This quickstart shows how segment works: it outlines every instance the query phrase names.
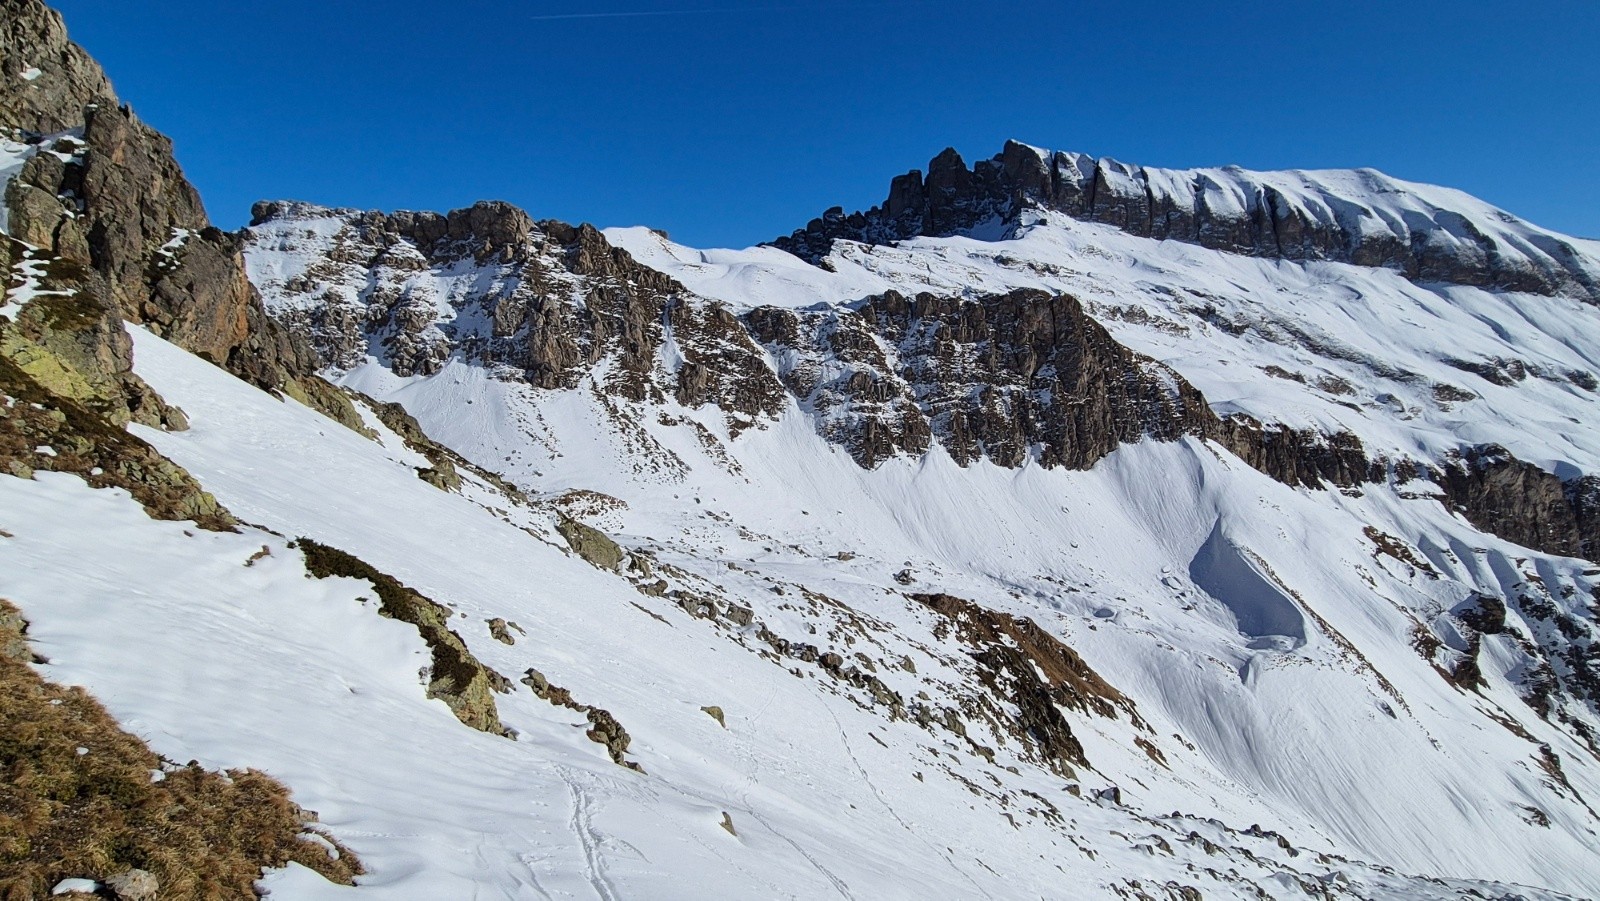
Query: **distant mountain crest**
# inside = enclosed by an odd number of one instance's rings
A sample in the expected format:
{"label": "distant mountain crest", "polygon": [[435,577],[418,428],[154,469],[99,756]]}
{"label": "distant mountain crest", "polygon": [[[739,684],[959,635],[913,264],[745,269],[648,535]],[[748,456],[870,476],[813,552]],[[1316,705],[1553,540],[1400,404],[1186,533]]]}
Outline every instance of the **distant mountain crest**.
{"label": "distant mountain crest", "polygon": [[1536,226],[1459,191],[1400,181],[1371,169],[1255,172],[1233,167],[1180,170],[1148,168],[1082,154],[1044,150],[1009,140],[1000,154],[969,166],[949,147],[930,161],[926,176],[918,169],[894,178],[883,205],[847,215],[838,207],[772,244],[816,264],[838,239],[881,245],[920,236],[945,236],[1016,224],[1023,209],[1046,209],[1081,220],[1103,223],[1142,237],[1172,240],[1252,256],[1299,261],[1323,260],[1394,269],[1411,279],[1551,295],[1564,294],[1600,304],[1600,263],[1576,249],[1569,238]]}

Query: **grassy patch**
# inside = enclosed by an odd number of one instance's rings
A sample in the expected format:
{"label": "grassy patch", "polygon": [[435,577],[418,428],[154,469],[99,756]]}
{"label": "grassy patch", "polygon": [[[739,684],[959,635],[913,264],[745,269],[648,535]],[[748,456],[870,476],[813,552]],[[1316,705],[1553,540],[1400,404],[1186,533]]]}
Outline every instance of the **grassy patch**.
{"label": "grassy patch", "polygon": [[[84,689],[48,683],[19,656],[0,656],[0,887],[2,901],[44,897],[61,878],[104,879],[136,867],[157,876],[162,899],[252,898],[263,868],[297,862],[338,883],[349,884],[364,871],[358,858],[327,835],[312,829],[284,786],[266,774],[252,770],[208,771],[197,766],[169,767],[138,738],[122,730]],[[4,648],[23,648],[16,608],[0,599],[0,624],[10,625]]]}
{"label": "grassy patch", "polygon": [[[0,355],[0,472],[28,478],[35,469],[80,474],[91,487],[119,487],[128,490],[152,518],[167,520],[193,520],[204,529],[231,530],[235,521],[185,470],[170,461],[145,442],[107,421],[103,416],[74,401],[53,394],[9,359]],[[38,453],[39,447],[48,447],[52,453]]]}

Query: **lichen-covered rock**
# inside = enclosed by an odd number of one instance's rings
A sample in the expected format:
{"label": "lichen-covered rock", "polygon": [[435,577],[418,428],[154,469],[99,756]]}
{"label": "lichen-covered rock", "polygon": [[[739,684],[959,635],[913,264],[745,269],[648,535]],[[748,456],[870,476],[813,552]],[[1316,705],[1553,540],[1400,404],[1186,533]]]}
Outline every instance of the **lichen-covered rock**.
{"label": "lichen-covered rock", "polygon": [[510,737],[510,732],[499,720],[494,694],[501,687],[509,687],[509,680],[481,663],[469,650],[458,634],[447,627],[452,611],[352,555],[302,537],[296,543],[304,555],[308,572],[319,578],[339,576],[366,580],[372,584],[380,599],[380,614],[415,626],[433,654],[428,677],[428,697],[443,700],[461,722],[480,731]]}
{"label": "lichen-covered rock", "polygon": [[235,519],[183,469],[170,461],[145,442],[77,402],[47,390],[5,355],[0,354],[0,463],[0,471],[28,478],[33,470],[75,473],[93,487],[118,487],[127,490],[154,519],[193,520],[206,529],[224,530],[234,528]]}
{"label": "lichen-covered rock", "polygon": [[357,433],[369,438],[374,437],[374,433],[368,428],[347,393],[315,375],[287,378],[282,385],[283,393]]}
{"label": "lichen-covered rock", "polygon": [[619,570],[624,558],[624,552],[615,542],[599,530],[564,515],[559,515],[556,528],[572,549],[590,564],[602,569]]}

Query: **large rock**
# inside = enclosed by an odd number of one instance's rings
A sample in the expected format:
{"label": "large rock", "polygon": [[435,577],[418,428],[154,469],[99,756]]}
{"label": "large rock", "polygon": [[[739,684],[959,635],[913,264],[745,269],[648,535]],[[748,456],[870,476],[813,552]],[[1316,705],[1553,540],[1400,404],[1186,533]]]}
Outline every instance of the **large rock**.
{"label": "large rock", "polygon": [[[286,380],[311,374],[313,359],[267,316],[245,275],[238,245],[211,226],[199,198],[174,159],[171,142],[120,104],[100,67],[68,38],[59,15],[36,0],[9,0],[0,7],[0,130],[40,146],[5,195],[18,214],[11,235],[56,257],[84,263],[92,297],[106,320],[130,319],[262,386],[277,389]],[[54,135],[71,130],[82,138]]]}
{"label": "large rock", "polygon": [[618,545],[601,531],[562,514],[557,521],[557,530],[577,554],[592,565],[602,569],[619,570],[625,555]]}

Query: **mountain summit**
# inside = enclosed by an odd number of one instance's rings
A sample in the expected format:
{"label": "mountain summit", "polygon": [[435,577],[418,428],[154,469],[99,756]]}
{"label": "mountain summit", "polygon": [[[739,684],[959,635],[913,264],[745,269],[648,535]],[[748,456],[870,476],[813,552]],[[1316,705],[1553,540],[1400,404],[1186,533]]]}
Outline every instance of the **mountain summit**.
{"label": "mountain summit", "polygon": [[1234,167],[1182,170],[1154,169],[1076,153],[1051,152],[1009,140],[1000,154],[969,167],[954,149],[947,149],[929,161],[926,177],[918,169],[893,179],[886,202],[868,211],[846,215],[836,207],[773,245],[815,262],[839,239],[881,244],[919,236],[940,236],[1007,229],[1026,208],[1041,208],[1119,228],[1135,236],[1176,241],[1239,254],[1301,262],[1325,260],[1392,269],[1411,279],[1546,294],[1564,293],[1600,303],[1600,267],[1569,238],[1535,226],[1458,191],[1396,180],[1372,169],[1254,172]]}

